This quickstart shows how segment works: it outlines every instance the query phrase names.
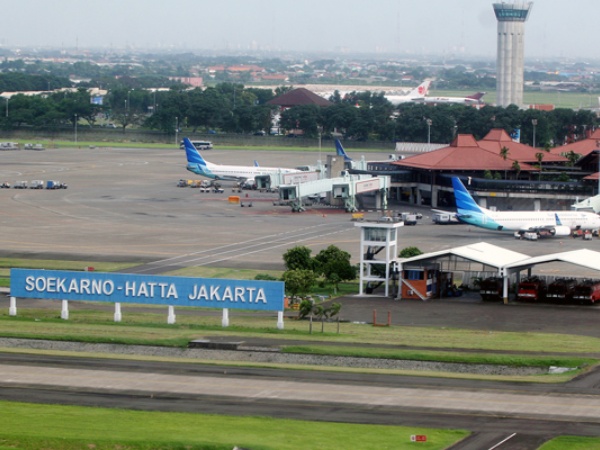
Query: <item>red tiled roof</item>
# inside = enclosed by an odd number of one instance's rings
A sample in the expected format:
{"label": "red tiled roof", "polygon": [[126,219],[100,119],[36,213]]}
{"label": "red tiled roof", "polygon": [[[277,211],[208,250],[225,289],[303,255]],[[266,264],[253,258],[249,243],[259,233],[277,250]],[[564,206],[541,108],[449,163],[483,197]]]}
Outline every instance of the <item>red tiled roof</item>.
{"label": "red tiled roof", "polygon": [[[440,149],[425,153],[408,157],[405,159],[392,163],[399,166],[433,170],[451,170],[472,171],[497,170],[495,171],[513,170],[512,166],[515,160],[509,157],[505,160],[497,153],[481,147],[472,135],[467,135],[459,134],[451,145]],[[520,162],[521,171],[538,171],[538,169],[524,162]]]}
{"label": "red tiled roof", "polygon": [[333,103],[305,88],[297,88],[286,93],[267,102],[267,104],[276,105],[284,107],[288,107],[306,105],[329,106]]}
{"label": "red tiled roof", "polygon": [[583,178],[585,180],[599,180],[600,178],[600,172],[596,172]]}
{"label": "red tiled roof", "polygon": [[543,149],[535,148],[525,144],[514,142],[504,129],[492,129],[482,140],[478,141],[479,146],[493,152],[500,154],[501,149],[505,147],[509,149],[507,157],[520,162],[531,163],[537,163],[537,159],[536,154],[542,152],[544,155],[543,162],[567,163],[568,159],[561,155],[543,151]]}
{"label": "red tiled roof", "polygon": [[563,154],[568,153],[571,151],[582,156],[586,156],[593,151],[600,149],[599,140],[600,142],[600,129],[598,129],[593,132],[589,138],[565,145],[553,148],[549,151],[554,154]]}

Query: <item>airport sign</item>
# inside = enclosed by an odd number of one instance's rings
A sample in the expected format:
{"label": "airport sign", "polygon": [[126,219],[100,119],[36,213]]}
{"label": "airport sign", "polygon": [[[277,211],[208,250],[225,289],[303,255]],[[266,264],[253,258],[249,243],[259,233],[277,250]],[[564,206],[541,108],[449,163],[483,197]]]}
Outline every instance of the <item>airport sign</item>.
{"label": "airport sign", "polygon": [[119,273],[18,269],[11,269],[11,297],[64,300],[97,301],[101,302],[151,304],[177,306],[284,311],[284,283],[279,281],[217,279],[129,274]]}

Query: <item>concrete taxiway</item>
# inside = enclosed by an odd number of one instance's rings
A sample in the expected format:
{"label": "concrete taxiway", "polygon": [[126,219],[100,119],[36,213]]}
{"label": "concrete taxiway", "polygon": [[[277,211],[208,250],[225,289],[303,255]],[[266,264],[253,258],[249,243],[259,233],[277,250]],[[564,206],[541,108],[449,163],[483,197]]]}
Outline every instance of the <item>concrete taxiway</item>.
{"label": "concrete taxiway", "polygon": [[[276,194],[263,194],[255,191],[231,192],[231,185],[225,184],[224,194],[202,193],[197,189],[176,187],[178,179],[194,179],[198,176],[186,171],[184,153],[177,149],[83,148],[46,149],[40,152],[24,151],[2,152],[0,156],[0,181],[57,179],[68,184],[68,190],[1,189],[0,194],[1,225],[0,250],[5,255],[51,256],[77,258],[90,262],[96,259],[137,261],[164,261],[165,269],[195,265],[220,265],[235,267],[283,268],[281,256],[287,249],[300,245],[308,246],[315,253],[332,244],[350,253],[358,263],[360,233],[351,220],[351,215],[337,209],[319,206],[302,213],[292,213],[290,207],[273,205]],[[485,241],[533,256],[572,249],[598,247],[598,238],[591,241],[568,238],[532,242],[515,240],[510,234],[497,233],[463,225],[433,225],[429,209],[391,203],[391,212],[419,210],[424,216],[418,225],[400,229],[398,247],[415,246],[425,253],[476,242]],[[317,152],[295,152],[220,150],[207,151],[205,157],[217,163],[252,164],[255,159],[264,164],[291,167],[315,162],[320,156]],[[227,201],[230,195],[240,195],[244,206]],[[366,212],[366,219],[377,219],[381,212]],[[562,269],[543,266],[549,274]]]}

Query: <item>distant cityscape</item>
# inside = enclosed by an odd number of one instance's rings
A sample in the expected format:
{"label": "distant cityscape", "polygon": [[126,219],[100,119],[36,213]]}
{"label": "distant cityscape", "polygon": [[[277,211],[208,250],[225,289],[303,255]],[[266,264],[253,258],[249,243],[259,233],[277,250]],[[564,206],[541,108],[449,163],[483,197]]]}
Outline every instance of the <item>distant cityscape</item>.
{"label": "distant cityscape", "polygon": [[[8,49],[4,48],[0,50],[0,73],[51,74],[68,77],[75,85],[101,87],[112,76],[114,80],[123,77],[154,78],[160,85],[147,87],[168,87],[170,80],[176,79],[191,87],[201,87],[223,82],[231,82],[252,85],[278,86],[323,85],[355,86],[375,90],[380,87],[392,88],[396,86],[402,88],[416,87],[425,78],[433,79],[431,90],[484,90],[488,92],[496,90],[496,61],[453,57],[424,57],[405,59],[382,59],[380,55],[351,57],[347,55],[328,57],[295,54],[263,55],[259,53],[211,55],[188,52],[149,53],[133,52],[129,53],[85,50],[69,50]],[[556,59],[524,61],[524,91],[578,92],[593,95],[600,94],[600,61]],[[592,102],[588,107],[598,107],[597,96]]]}

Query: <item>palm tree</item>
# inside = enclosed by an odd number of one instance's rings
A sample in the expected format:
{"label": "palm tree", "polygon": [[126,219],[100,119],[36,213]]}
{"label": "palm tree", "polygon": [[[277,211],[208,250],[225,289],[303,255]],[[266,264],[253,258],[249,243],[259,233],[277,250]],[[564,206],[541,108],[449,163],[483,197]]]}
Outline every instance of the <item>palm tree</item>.
{"label": "palm tree", "polygon": [[516,179],[519,179],[521,168],[521,167],[518,161],[516,160],[515,160],[512,165],[512,169],[516,172]]}
{"label": "palm tree", "polygon": [[[509,152],[509,148],[508,148],[505,146],[503,146],[500,150],[500,155],[504,161],[506,161],[508,157]],[[507,179],[507,171],[505,168],[505,179]]]}
{"label": "palm tree", "polygon": [[580,154],[576,153],[572,150],[568,152],[563,155],[569,160],[569,166],[574,166],[575,164],[581,156]]}
{"label": "palm tree", "polygon": [[542,161],[544,157],[544,153],[540,152],[539,152],[535,154],[535,155],[538,162],[539,172],[539,180],[541,180],[542,166]]}

